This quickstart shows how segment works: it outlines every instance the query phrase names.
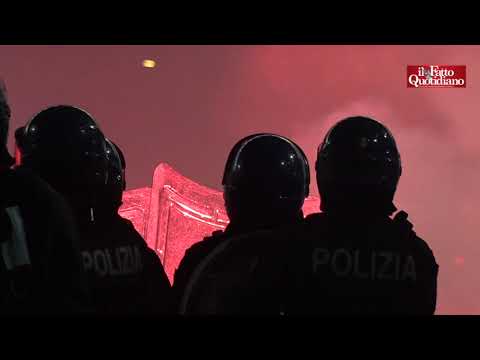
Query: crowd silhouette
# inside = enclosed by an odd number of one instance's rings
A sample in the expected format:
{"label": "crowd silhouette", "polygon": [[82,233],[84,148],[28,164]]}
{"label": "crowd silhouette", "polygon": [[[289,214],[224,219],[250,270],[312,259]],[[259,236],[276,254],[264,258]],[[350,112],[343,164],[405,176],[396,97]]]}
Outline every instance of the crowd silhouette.
{"label": "crowd silhouette", "polygon": [[126,184],[126,164],[121,148],[103,133],[94,117],[78,107],[69,105],[53,106],[42,110],[15,131],[15,157],[9,154],[7,148],[10,113],[6,89],[3,85],[0,89],[0,146],[1,220],[0,296],[3,315],[68,315],[121,316],[125,315],[156,316],[256,315],[287,316],[434,314],[436,306],[438,265],[428,244],[417,236],[407,213],[398,210],[394,203],[394,196],[402,171],[400,155],[393,136],[386,127],[374,119],[358,116],[341,119],[325,134],[318,134],[320,143],[314,168],[321,201],[319,212],[305,217],[301,210],[309,191],[311,176],[310,166],[302,149],[290,139],[277,134],[259,133],[243,137],[233,146],[226,163],[222,181],[225,206],[230,222],[224,231],[216,231],[187,250],[176,272],[171,286],[159,258],[129,221],[118,214]]}

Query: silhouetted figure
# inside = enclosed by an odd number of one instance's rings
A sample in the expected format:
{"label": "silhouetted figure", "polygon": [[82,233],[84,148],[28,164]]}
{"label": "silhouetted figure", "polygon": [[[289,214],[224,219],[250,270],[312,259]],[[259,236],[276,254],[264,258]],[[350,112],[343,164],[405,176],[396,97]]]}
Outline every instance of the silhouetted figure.
{"label": "silhouetted figure", "polygon": [[155,314],[168,312],[170,304],[170,288],[162,266],[156,254],[148,248],[145,242],[129,221],[120,217],[117,212],[121,204],[122,193],[125,188],[124,171],[118,149],[106,139],[93,118],[83,110],[70,106],[55,106],[42,111],[38,114],[26,125],[22,139],[22,162],[36,172],[47,181],[66,198],[73,209],[80,232],[80,249],[84,267],[87,273],[95,309],[98,314]]}
{"label": "silhouetted figure", "polygon": [[170,284],[160,260],[154,251],[148,247],[145,241],[130,221],[120,216],[118,211],[122,203],[122,194],[126,187],[125,174],[125,161],[121,150],[114,144],[106,138],[107,153],[109,168],[109,177],[105,189],[100,196],[95,213],[96,217],[94,223],[90,223],[82,237],[82,254],[85,268],[89,276],[94,302],[99,310],[105,313],[126,313],[154,314],[163,315],[173,313],[171,291]]}
{"label": "silhouetted figure", "polygon": [[[191,295],[209,314],[308,315],[431,314],[435,312],[438,269],[433,253],[425,242],[416,235],[403,210],[391,218],[396,210],[393,199],[401,172],[400,156],[391,133],[381,124],[369,118],[355,117],[340,122],[332,128],[319,148],[316,169],[322,213],[308,216],[301,226],[250,234],[246,237],[234,239],[218,246],[207,260],[203,261],[195,277],[196,281],[189,285]],[[235,285],[229,285],[231,278],[236,278]]]}
{"label": "silhouetted figure", "polygon": [[0,316],[33,315],[63,315],[82,314],[89,309],[89,296],[78,247],[78,237],[70,209],[62,197],[45,182],[23,167],[19,167],[14,170],[9,169],[14,162],[8,153],[6,146],[10,114],[10,110],[6,101],[4,89],[0,85],[0,135],[1,139],[0,174],[0,302]]}
{"label": "silhouetted figure", "polygon": [[394,138],[388,129],[377,121],[364,117],[352,117],[339,122],[329,131],[319,149],[316,164],[316,172],[322,213],[308,216],[301,231],[289,241],[287,246],[293,250],[289,257],[287,274],[289,278],[285,312],[291,314],[433,314],[436,306],[436,292],[438,269],[433,253],[425,242],[416,235],[406,213],[401,210],[392,220],[391,215],[397,210],[392,202],[402,170],[400,156]]}
{"label": "silhouetted figure", "polygon": [[[303,220],[302,208],[304,200],[308,195],[309,189],[309,171],[308,162],[303,152],[298,146],[288,139],[274,134],[254,134],[239,141],[232,149],[227,160],[222,181],[224,188],[224,198],[226,208],[230,221],[224,232],[219,231],[192,246],[186,253],[175,274],[174,287],[177,300],[180,306],[180,312],[184,314],[203,314],[202,306],[195,303],[185,292],[194,272],[198,267],[217,246],[234,237],[244,234],[248,234],[257,231],[298,224]],[[227,274],[226,283],[235,280]]]}

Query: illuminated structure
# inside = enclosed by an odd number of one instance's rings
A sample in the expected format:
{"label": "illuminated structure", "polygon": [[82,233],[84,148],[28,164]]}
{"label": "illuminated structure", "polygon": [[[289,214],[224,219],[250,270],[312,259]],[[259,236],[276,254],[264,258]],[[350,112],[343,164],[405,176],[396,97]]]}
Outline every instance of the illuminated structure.
{"label": "illuminated structure", "polygon": [[[124,203],[120,210],[122,216],[131,220],[136,228],[146,240],[149,246],[155,250],[161,259],[168,277],[172,281],[175,270],[187,249],[192,245],[215,231],[224,229],[229,222],[224,207],[223,195],[221,191],[214,190],[199,184],[183,176],[166,164],[161,164],[155,169],[152,186],[126,191],[123,198]],[[305,215],[319,211],[319,199],[314,197],[307,197],[303,209]]]}

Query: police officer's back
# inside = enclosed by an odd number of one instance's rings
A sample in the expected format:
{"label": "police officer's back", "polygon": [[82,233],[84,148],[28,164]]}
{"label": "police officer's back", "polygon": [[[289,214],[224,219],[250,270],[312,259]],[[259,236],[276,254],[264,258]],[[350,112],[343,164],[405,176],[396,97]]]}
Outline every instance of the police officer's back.
{"label": "police officer's back", "polygon": [[[175,275],[174,286],[178,302],[184,295],[189,282],[196,281],[191,277],[206,258],[220,245],[240,236],[248,240],[250,234],[257,231],[292,226],[303,221],[302,206],[305,198],[308,194],[309,188],[309,170],[307,160],[302,150],[290,140],[278,135],[261,133],[251,135],[238,141],[229,154],[225,167],[222,183],[224,187],[224,194],[225,205],[230,221],[224,232],[216,232],[211,236],[196,244],[187,251]],[[232,283],[237,280],[241,280],[241,271],[229,271],[222,275],[224,281]],[[186,314],[188,306],[184,303],[179,305]],[[260,249],[260,244],[252,244],[254,252]],[[235,304],[237,311],[244,311],[241,304]],[[191,312],[202,313],[201,306]],[[226,268],[233,266],[230,261]],[[235,281],[234,276],[239,277]]]}
{"label": "police officer's back", "polygon": [[[2,236],[2,253],[3,257],[2,272],[11,284],[1,290],[10,293],[3,300],[5,305],[21,304],[17,309],[17,314],[28,313],[33,314],[78,313],[90,310],[90,302],[85,275],[79,254],[78,235],[71,211],[61,196],[47,184],[26,169],[19,168],[0,171],[0,184],[2,191],[0,198],[2,231],[8,229],[4,234],[9,233],[8,237]],[[5,311],[11,316],[12,309]]]}
{"label": "police officer's back", "polygon": [[391,133],[381,124],[369,118],[357,117],[343,120],[332,128],[319,148],[316,165],[317,179],[323,213],[308,216],[301,229],[287,240],[287,247],[291,250],[285,273],[286,314],[346,314],[433,314],[436,306],[436,287],[438,268],[432,252],[426,243],[415,234],[405,212],[399,212],[392,220],[391,215],[397,210],[393,203],[393,198],[401,172],[400,156]]}
{"label": "police officer's back", "polygon": [[0,167],[0,216],[1,230],[0,245],[1,249],[0,272],[0,297],[2,315],[45,315],[82,313],[88,309],[90,305],[86,283],[78,248],[78,237],[70,209],[62,197],[47,184],[27,169],[20,167],[9,169],[13,162],[6,148],[10,111],[0,87],[0,127],[2,141]]}
{"label": "police officer's back", "polygon": [[22,139],[22,162],[46,180],[67,199],[74,212],[76,222],[80,232],[80,248],[84,267],[87,272],[93,300],[97,312],[104,314],[166,312],[168,307],[168,282],[158,258],[146,245],[131,223],[117,215],[124,186],[124,175],[119,155],[107,141],[93,118],[83,110],[70,106],[55,106],[42,111],[38,114],[26,125]]}
{"label": "police officer's back", "polygon": [[[388,130],[378,122],[365,118],[351,118],[337,124],[328,134],[319,150],[316,168],[322,213],[308,216],[303,225],[250,234],[247,239],[230,239],[228,243],[215,249],[216,255],[203,263],[203,276],[198,277],[196,291],[191,291],[206,307],[209,303],[216,303],[211,313],[236,314],[278,315],[431,314],[435,311],[438,268],[432,252],[426,243],[416,235],[406,213],[400,211],[392,220],[391,215],[397,210],[392,202],[401,171],[400,157],[393,138]],[[219,286],[215,277],[227,271],[242,273],[245,280],[228,287]],[[238,310],[236,298],[245,303]],[[201,285],[212,288],[208,291],[202,290]]]}
{"label": "police officer's back", "polygon": [[96,209],[96,216],[93,222],[85,218],[85,226],[82,226],[82,252],[83,262],[91,283],[94,302],[99,310],[104,313],[157,314],[169,314],[171,310],[171,291],[169,282],[159,258],[154,251],[148,247],[145,241],[129,220],[122,217],[118,214],[118,210],[122,203],[122,194],[126,186],[125,177],[125,161],[121,150],[111,140],[106,139],[107,153],[109,169],[109,177],[105,189],[99,196]]}

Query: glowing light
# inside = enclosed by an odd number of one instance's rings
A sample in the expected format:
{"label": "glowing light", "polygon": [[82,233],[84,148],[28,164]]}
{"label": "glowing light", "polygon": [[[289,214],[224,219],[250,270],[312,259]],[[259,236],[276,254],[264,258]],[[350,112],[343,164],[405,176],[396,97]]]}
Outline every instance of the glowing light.
{"label": "glowing light", "polygon": [[154,68],[156,66],[156,62],[153,60],[149,59],[145,59],[144,61],[143,59],[142,65],[143,67],[148,68]]}
{"label": "glowing light", "polygon": [[[152,249],[155,249],[163,264],[168,277],[172,284],[174,273],[186,250],[194,244],[215,231],[224,229],[229,222],[224,205],[224,201],[222,192],[201,185],[182,175],[166,164],[160,164],[155,170],[151,187],[130,190],[123,193],[123,204],[120,210],[120,214],[130,220]],[[307,197],[303,208],[304,216],[317,212],[320,207],[319,199],[314,197]]]}

